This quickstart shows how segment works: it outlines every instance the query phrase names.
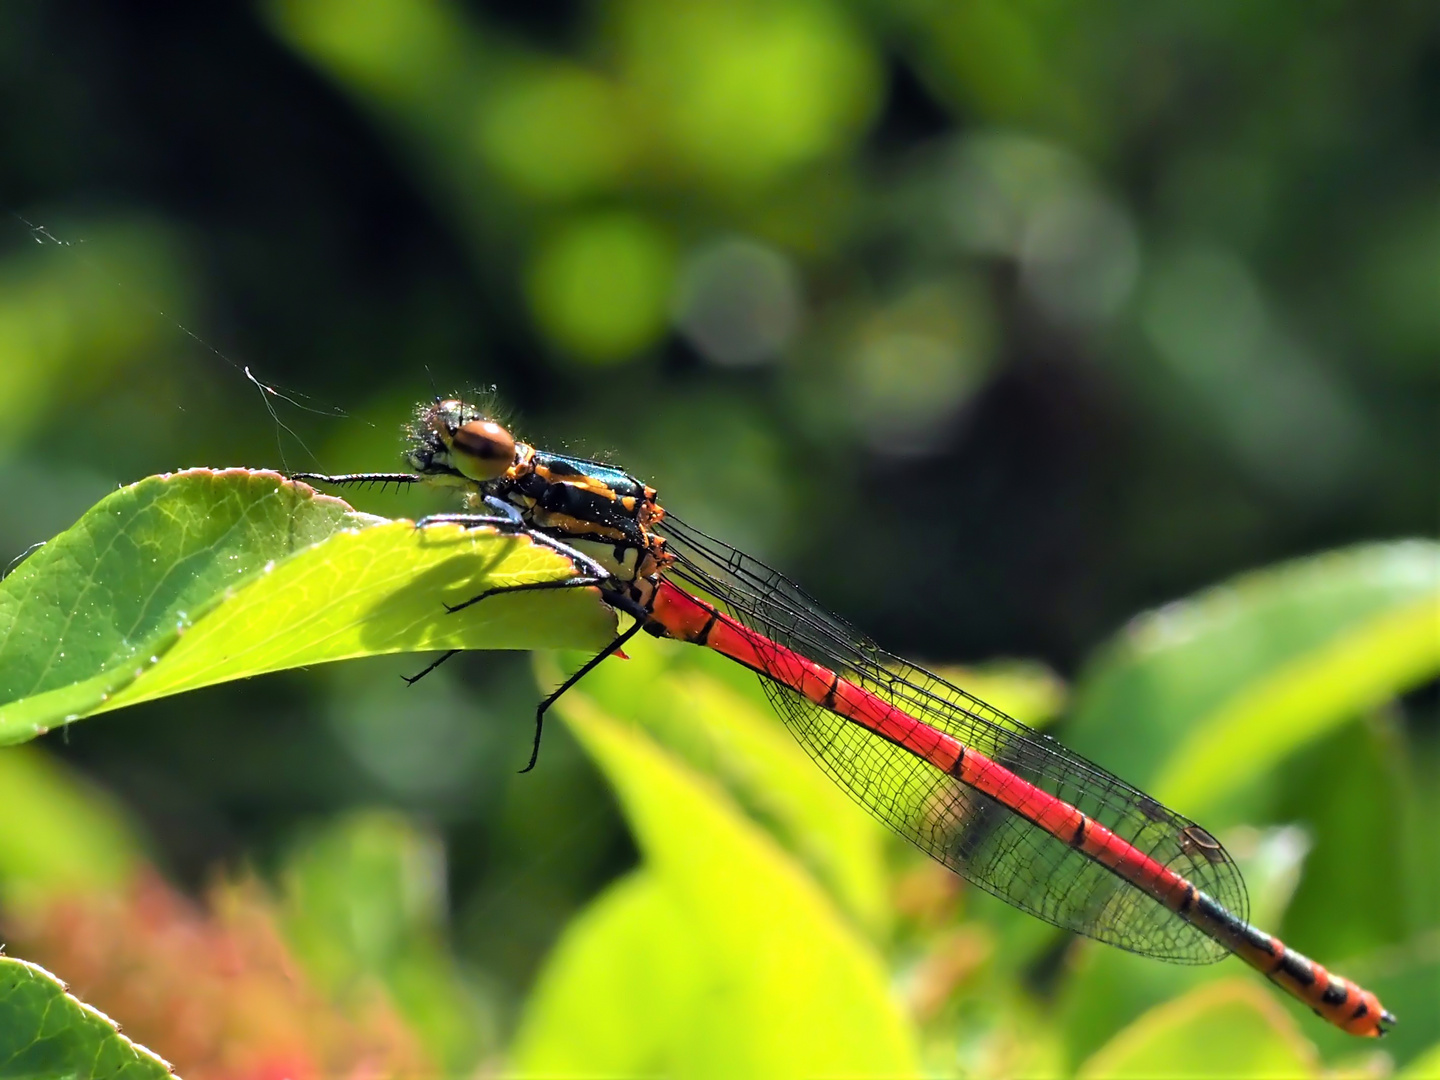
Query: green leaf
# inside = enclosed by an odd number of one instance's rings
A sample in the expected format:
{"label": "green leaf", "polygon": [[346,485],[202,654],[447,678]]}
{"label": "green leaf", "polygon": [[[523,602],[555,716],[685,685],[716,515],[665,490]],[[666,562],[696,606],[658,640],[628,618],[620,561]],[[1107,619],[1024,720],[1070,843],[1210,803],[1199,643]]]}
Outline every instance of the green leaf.
{"label": "green leaf", "polygon": [[408,521],[390,521],[357,514],[344,503],[271,472],[197,470],[147,479],[110,495],[0,583],[0,742],[19,742],[86,715],[232,679],[293,667],[381,653],[431,649],[600,648],[614,617],[587,589],[498,597],[450,616],[440,601],[458,602],[492,586],[564,578],[574,573],[568,560],[522,536],[503,536],[491,529],[441,525],[418,530]]}
{"label": "green leaf", "polygon": [[[868,927],[880,931],[888,919],[889,881],[883,858],[888,833],[817,767],[786,729],[767,702],[754,675],[718,654],[691,645],[637,637],[627,644],[627,662],[606,661],[586,678],[582,691],[612,715],[625,715],[643,723],[649,732],[692,767],[719,780],[752,818],[761,823],[833,893],[839,903]],[[736,672],[742,677],[738,686],[729,681]]]}
{"label": "green leaf", "polygon": [[696,1076],[911,1075],[918,1071],[914,1033],[895,1005],[881,960],[844,922],[812,880],[718,790],[633,729],[619,723],[577,694],[564,699],[564,715],[615,788],[644,856],[644,869],[607,892],[566,934],[539,982],[516,1041],[513,1065],[525,1073]]}
{"label": "green leaf", "polygon": [[1440,1076],[1440,1043],[1436,1043],[1427,1051],[1412,1061],[1396,1076],[1395,1080],[1437,1080]]}
{"label": "green leaf", "polygon": [[167,1062],[123,1036],[111,1019],[67,993],[64,985],[40,966],[9,957],[0,957],[0,1080],[60,1077],[76,1080],[148,1080],[173,1076]]}
{"label": "green leaf", "polygon": [[[1416,821],[1403,759],[1406,749],[1397,732],[1378,722],[1348,725],[1296,754],[1268,784],[1276,819],[1304,822],[1315,843],[1303,863],[1303,876],[1281,922],[1259,922],[1276,930],[1291,946],[1356,980],[1366,981],[1368,964],[1352,967],[1382,947],[1399,945],[1410,935],[1434,924],[1437,913],[1424,909],[1420,867],[1411,862],[1405,843],[1411,831],[1433,828],[1433,823]],[[1385,986],[1366,985],[1385,998]]]}
{"label": "green leaf", "polygon": [[1207,985],[1146,1013],[1085,1062],[1077,1073],[1078,1080],[1132,1077],[1206,1078],[1275,1077],[1290,1080],[1319,1075],[1319,1059],[1314,1047],[1301,1038],[1288,1014],[1261,988],[1248,981],[1228,980]]}
{"label": "green leaf", "polygon": [[679,1074],[690,1055],[704,1051],[677,1045],[677,1034],[693,1028],[696,999],[710,974],[705,951],[696,947],[695,934],[683,907],[655,874],[643,869],[618,880],[569,923],[552,955],[530,1000],[513,1051],[513,1065],[522,1074],[559,1069],[581,1073],[655,1075]]}
{"label": "green leaf", "polygon": [[1071,745],[1190,815],[1198,815],[1266,772],[1285,757],[1349,719],[1440,672],[1440,544],[1420,540],[1358,547],[1262,570],[1135,619],[1119,641],[1093,663],[1077,691],[1077,705],[1065,737]]}

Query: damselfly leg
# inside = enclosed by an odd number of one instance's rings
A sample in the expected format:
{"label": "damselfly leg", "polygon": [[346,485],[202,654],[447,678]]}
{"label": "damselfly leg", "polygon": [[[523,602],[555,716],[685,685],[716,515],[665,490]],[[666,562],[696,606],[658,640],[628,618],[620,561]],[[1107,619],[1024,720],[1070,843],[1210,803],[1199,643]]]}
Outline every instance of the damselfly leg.
{"label": "damselfly leg", "polygon": [[566,679],[557,689],[541,701],[536,711],[534,737],[531,756],[526,766],[519,771],[522,775],[532,770],[536,766],[542,736],[544,716],[550,708],[603,660],[621,649],[645,624],[637,619],[632,626],[620,634],[607,646]]}
{"label": "damselfly leg", "polygon": [[[517,507],[498,499],[487,496],[483,502],[497,512],[493,514],[467,513],[446,513],[429,515],[416,521],[416,529],[443,524],[459,525],[465,528],[488,527],[506,535],[521,535],[568,558],[576,572],[573,577],[492,587],[458,604],[441,603],[449,614],[455,614],[492,597],[516,593],[605,586],[613,575],[594,558],[527,524]],[[623,598],[607,595],[607,602],[633,616],[634,624],[588,661],[537,706],[532,751],[526,766],[520,772],[529,772],[535,767],[542,738],[544,717],[549,708],[605,658],[620,649],[643,625],[643,610]],[[333,475],[301,473],[292,478],[341,486],[354,485],[416,482],[420,477],[410,474],[353,474]],[[408,685],[414,685],[463,650],[450,649],[413,676],[400,676]]]}

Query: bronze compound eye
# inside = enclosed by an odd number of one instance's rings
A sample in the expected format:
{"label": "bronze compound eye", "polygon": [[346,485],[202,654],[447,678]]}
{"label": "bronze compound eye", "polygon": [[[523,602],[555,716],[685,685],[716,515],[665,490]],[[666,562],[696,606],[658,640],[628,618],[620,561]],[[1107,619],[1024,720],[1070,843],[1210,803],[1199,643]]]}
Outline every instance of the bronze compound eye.
{"label": "bronze compound eye", "polygon": [[493,480],[504,473],[514,461],[516,445],[513,436],[498,423],[488,420],[473,420],[456,428],[452,440],[452,458],[458,470],[471,479],[481,481]]}

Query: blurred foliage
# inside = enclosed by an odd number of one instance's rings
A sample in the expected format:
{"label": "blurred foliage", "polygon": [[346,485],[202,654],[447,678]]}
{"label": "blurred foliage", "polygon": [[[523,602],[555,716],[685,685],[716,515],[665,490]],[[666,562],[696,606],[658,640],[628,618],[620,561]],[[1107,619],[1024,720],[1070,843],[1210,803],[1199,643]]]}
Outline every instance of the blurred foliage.
{"label": "blurred foliage", "polygon": [[1075,717],[1066,732],[1073,747],[1100,756],[1117,723],[1136,736],[1107,755],[1113,766],[1164,801],[1212,813],[1296,749],[1363,711],[1385,703],[1397,688],[1418,685],[1440,667],[1440,643],[1435,620],[1440,604],[1440,550],[1434,543],[1408,542],[1362,547],[1261,571],[1130,622],[1117,649],[1093,662],[1077,690]]}
{"label": "blurred foliage", "polygon": [[[844,1070],[821,1043],[971,1076],[1100,1074],[1195,1069],[1435,1075],[1440,1029],[1440,723],[1434,544],[1440,476],[1440,30],[1425,5],[962,2],[803,0],[512,4],[509,0],[293,0],[135,9],[80,0],[25,0],[0,6],[0,206],[0,563],[68,527],[117,484],[196,465],[394,469],[398,428],[417,397],[496,384],[521,436],[579,454],[622,461],[683,517],[774,563],[888,647],[939,666],[963,663],[969,685],[1217,830],[1244,865],[1257,920],[1380,994],[1403,1022],[1374,1053],[1223,978],[1237,966],[1183,970],[1065,939],[896,848],[790,745],[745,672],[648,641],[594,673],[533,773],[521,778],[537,686],[523,657],[467,654],[405,692],[420,657],[365,659],[147,702],[4,755],[0,887],[14,913],[54,896],[136,934],[135,888],[200,890],[220,866],[253,867],[272,893],[249,893],[325,1031],[344,1032],[375,1001],[404,1052],[463,1075],[476,1062],[572,1066],[553,1025],[591,1007],[587,1047],[678,1064],[718,1030],[693,1004],[731,975],[728,1016],[777,998],[810,1028],[780,1044],[762,1017],[720,1048],[740,1060]],[[804,917],[791,985],[745,942],[757,883],[675,840],[702,827]],[[167,892],[165,920],[212,943],[226,917]],[[357,499],[364,511],[412,518],[442,505],[412,492]],[[658,819],[641,784],[656,784],[691,809]],[[112,1006],[131,1032],[151,1012],[127,989]],[[83,990],[65,950],[35,957]],[[179,1061],[177,1033],[157,1021],[155,1049]],[[289,999],[257,973],[259,1013]],[[142,877],[147,854],[173,887]]]}
{"label": "blurred foliage", "polygon": [[[354,991],[344,1011],[322,997],[300,971],[280,937],[273,905],[253,883],[214,887],[203,908],[153,876],[144,873],[129,890],[54,896],[46,905],[7,918],[6,934],[13,948],[65,972],[74,993],[123,1021],[126,1031],[149,1046],[161,1046],[181,1077],[291,1077],[297,1080],[374,1075],[421,1076],[432,1068],[414,1035],[406,1029],[383,993]],[[76,1062],[95,1071],[68,1075],[111,1076],[90,1061]]]}
{"label": "blurred foliage", "polygon": [[1319,1074],[1316,1052],[1299,1034],[1293,1023],[1262,990],[1249,983],[1220,981],[1152,1011],[1083,1064],[1076,1075],[1080,1078],[1154,1077],[1159,1062],[1168,1062],[1167,1075],[1179,1077],[1311,1077]]}
{"label": "blurred foliage", "polygon": [[305,967],[342,1003],[364,993],[376,980],[383,984],[404,1016],[446,1070],[461,1073],[484,1053],[497,1052],[497,1036],[490,1013],[452,957],[446,939],[446,869],[443,848],[435,835],[399,815],[372,812],[353,815],[304,838],[286,862],[286,935]]}
{"label": "blurred foliage", "polygon": [[101,891],[122,887],[132,879],[140,853],[133,826],[124,809],[105,793],[75,778],[63,764],[38,749],[13,747],[0,757],[0,789],[6,793],[7,809],[4,829],[0,831],[0,865],[3,869],[3,896],[7,906],[38,902],[51,893],[70,891]]}

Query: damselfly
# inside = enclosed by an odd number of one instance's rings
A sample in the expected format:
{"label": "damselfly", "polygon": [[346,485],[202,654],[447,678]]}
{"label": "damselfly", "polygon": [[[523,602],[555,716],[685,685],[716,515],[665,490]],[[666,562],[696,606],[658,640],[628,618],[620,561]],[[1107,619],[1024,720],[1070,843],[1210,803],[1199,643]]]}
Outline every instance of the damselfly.
{"label": "damselfly", "polygon": [[467,512],[426,517],[420,524],[450,522],[525,535],[571,558],[577,573],[566,579],[491,589],[450,608],[455,612],[502,592],[588,587],[633,623],[539,704],[529,769],[536,764],[545,712],[571,686],[640,631],[711,648],[758,673],[770,701],[803,747],[836,782],[880,820],[976,886],[1052,924],[1143,955],[1178,963],[1209,964],[1232,952],[1328,1021],[1355,1035],[1380,1036],[1394,1020],[1374,995],[1248,924],[1246,886],[1231,856],[1208,831],[1099,767],[929,672],[887,653],[818,604],[782,574],[677,519],[658,504],[656,491],[613,465],[545,452],[521,442],[472,404],[438,399],[421,407],[410,430],[409,473],[295,476],[326,484],[427,483],[454,487],[465,494]]}

